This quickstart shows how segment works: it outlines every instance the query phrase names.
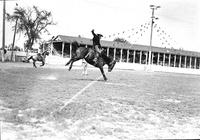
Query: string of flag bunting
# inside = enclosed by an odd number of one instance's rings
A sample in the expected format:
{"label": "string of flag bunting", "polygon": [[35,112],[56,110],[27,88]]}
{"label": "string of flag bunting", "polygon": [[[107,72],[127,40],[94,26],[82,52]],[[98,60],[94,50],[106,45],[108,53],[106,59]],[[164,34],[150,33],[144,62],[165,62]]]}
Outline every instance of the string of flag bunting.
{"label": "string of flag bunting", "polygon": [[[145,23],[140,25],[134,28],[133,28],[119,32],[107,35],[108,36],[104,36],[104,39],[110,40],[114,40],[116,38],[121,38],[125,39],[129,42],[135,44],[145,44],[144,40],[146,39],[146,45],[150,44],[149,43],[150,30],[151,22],[147,22]],[[177,42],[173,39],[171,35],[170,35],[160,26],[157,25],[159,24],[154,24],[153,29],[153,46],[155,42],[155,44],[161,47],[172,48],[180,48]]]}

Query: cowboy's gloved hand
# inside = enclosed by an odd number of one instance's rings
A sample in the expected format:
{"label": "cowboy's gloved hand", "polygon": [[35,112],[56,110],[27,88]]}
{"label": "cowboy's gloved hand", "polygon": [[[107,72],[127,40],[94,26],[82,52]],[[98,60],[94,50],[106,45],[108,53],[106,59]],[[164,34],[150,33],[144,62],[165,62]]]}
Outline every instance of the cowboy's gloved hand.
{"label": "cowboy's gloved hand", "polygon": [[94,29],[92,29],[92,32],[94,32]]}

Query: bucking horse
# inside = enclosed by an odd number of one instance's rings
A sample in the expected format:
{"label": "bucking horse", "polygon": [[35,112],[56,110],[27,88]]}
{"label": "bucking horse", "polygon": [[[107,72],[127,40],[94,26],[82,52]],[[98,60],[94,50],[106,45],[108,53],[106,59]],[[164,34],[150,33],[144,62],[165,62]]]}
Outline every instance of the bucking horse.
{"label": "bucking horse", "polygon": [[71,70],[73,63],[81,59],[85,59],[88,64],[89,62],[89,64],[94,66],[95,67],[99,68],[102,74],[105,81],[107,81],[107,77],[105,75],[103,67],[106,63],[108,66],[108,72],[111,72],[114,67],[116,63],[116,61],[112,58],[105,55],[105,52],[102,52],[100,56],[98,58],[96,62],[94,61],[95,55],[96,57],[95,53],[99,53],[97,52],[91,48],[88,47],[88,48],[81,46],[80,45],[77,41],[73,41],[75,42],[72,42],[72,55],[71,59],[67,62],[65,66],[69,65],[70,64],[69,68],[69,72]]}
{"label": "bucking horse", "polygon": [[44,53],[37,53],[37,55],[28,57],[29,58],[23,61],[24,62],[29,62],[29,60],[32,60],[33,62],[33,67],[37,68],[36,63],[35,65],[36,61],[42,62],[43,63],[39,66],[44,66],[45,64],[45,59],[48,54],[49,56],[49,52],[47,51],[42,52]]}

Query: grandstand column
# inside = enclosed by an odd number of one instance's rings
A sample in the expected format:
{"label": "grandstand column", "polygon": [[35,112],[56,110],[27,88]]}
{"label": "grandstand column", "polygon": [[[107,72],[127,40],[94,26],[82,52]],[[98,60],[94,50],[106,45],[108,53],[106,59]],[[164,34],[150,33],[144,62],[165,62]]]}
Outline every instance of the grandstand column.
{"label": "grandstand column", "polygon": [[109,56],[109,46],[107,49],[107,56]]}
{"label": "grandstand column", "polygon": [[182,56],[180,54],[179,61],[179,69],[181,66],[181,62]]}
{"label": "grandstand column", "polygon": [[152,52],[151,60],[151,64],[153,64],[154,53]]}
{"label": "grandstand column", "polygon": [[169,57],[168,66],[170,66],[171,60],[171,54],[169,54]]}
{"label": "grandstand column", "polygon": [[196,70],[196,64],[197,58],[195,56],[194,67]]}
{"label": "grandstand column", "polygon": [[174,57],[174,68],[176,65],[176,54]]}
{"label": "grandstand column", "polygon": [[187,56],[185,56],[185,62],[184,66],[186,69],[187,65]]}
{"label": "grandstand column", "polygon": [[129,61],[129,50],[127,50],[127,64]]}
{"label": "grandstand column", "polygon": [[192,58],[190,55],[190,61],[189,68],[191,68]]}
{"label": "grandstand column", "polygon": [[139,64],[141,64],[142,55],[142,51],[140,51],[140,53]]}
{"label": "grandstand column", "polygon": [[163,66],[165,66],[165,52],[163,55]]}
{"label": "grandstand column", "polygon": [[133,63],[135,63],[135,60],[136,50],[134,50]]}
{"label": "grandstand column", "polygon": [[64,44],[66,43],[62,42],[62,57],[64,57]]}
{"label": "grandstand column", "polygon": [[114,61],[116,57],[116,48],[114,48]]}
{"label": "grandstand column", "polygon": [[[70,58],[72,58],[72,43],[70,43]],[[86,46],[87,48],[87,45]]]}
{"label": "grandstand column", "polygon": [[149,64],[147,63],[148,57],[148,52],[146,52],[145,55],[146,55],[145,64]]}
{"label": "grandstand column", "polygon": [[122,62],[122,57],[123,49],[121,49],[120,52],[120,62]]}
{"label": "grandstand column", "polygon": [[158,53],[157,61],[157,65],[159,65],[159,61],[160,53]]}

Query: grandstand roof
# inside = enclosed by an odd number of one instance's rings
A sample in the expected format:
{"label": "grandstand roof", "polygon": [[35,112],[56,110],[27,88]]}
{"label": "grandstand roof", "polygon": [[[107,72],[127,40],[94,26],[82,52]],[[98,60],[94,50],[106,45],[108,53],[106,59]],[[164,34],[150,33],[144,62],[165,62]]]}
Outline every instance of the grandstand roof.
{"label": "grandstand roof", "polygon": [[[102,47],[116,48],[123,49],[135,50],[148,51],[150,47],[146,45],[142,45],[134,44],[123,43],[112,41],[108,41],[102,40],[101,43]],[[152,52],[156,52],[163,53],[180,55],[187,56],[200,57],[200,52],[189,51],[176,49],[170,48],[164,48],[153,46],[152,47]],[[81,37],[76,37],[61,35],[59,35],[55,37],[53,41],[56,42],[63,42],[70,43],[74,41],[76,41],[81,44],[90,45],[92,45],[92,39]]]}

